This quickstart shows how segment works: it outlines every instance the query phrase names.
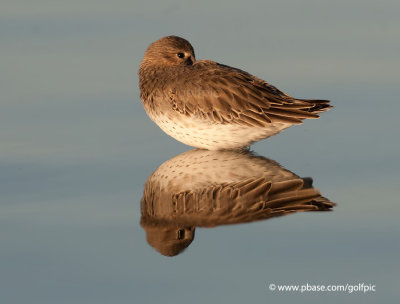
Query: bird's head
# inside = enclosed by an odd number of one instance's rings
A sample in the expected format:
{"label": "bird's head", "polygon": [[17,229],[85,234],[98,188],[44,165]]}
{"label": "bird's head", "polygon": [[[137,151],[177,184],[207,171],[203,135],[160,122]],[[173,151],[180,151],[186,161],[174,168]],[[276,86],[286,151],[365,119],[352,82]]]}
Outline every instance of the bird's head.
{"label": "bird's head", "polygon": [[187,226],[186,227],[177,225],[178,224],[172,223],[162,222],[158,224],[152,223],[148,223],[142,219],[141,223],[146,232],[146,238],[148,243],[155,249],[160,253],[165,256],[175,256],[183,252],[192,242],[194,238],[195,234],[195,227]]}
{"label": "bird's head", "polygon": [[191,44],[186,40],[180,37],[174,36],[168,36],[160,39],[152,43],[147,49],[141,63],[141,68],[152,66],[160,67],[179,66],[185,66],[192,65],[195,61],[195,55],[194,50]]}

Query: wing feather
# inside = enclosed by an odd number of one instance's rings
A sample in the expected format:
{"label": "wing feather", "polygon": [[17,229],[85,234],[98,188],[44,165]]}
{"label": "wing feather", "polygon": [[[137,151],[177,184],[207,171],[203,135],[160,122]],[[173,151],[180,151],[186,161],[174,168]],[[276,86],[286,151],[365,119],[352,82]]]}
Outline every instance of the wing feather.
{"label": "wing feather", "polygon": [[191,66],[174,67],[174,76],[167,79],[163,92],[168,92],[168,98],[173,105],[173,109],[182,114],[195,116],[200,119],[207,119],[219,124],[233,123],[250,126],[264,127],[270,123],[279,122],[299,124],[306,118],[318,118],[317,113],[323,112],[330,108],[327,100],[298,100],[286,94],[264,81],[241,70],[202,59]]}

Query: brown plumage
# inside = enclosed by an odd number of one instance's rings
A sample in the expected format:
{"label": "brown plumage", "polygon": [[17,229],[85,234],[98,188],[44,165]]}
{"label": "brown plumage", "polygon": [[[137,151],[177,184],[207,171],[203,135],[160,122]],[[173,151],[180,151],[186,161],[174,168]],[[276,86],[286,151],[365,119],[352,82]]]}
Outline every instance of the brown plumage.
{"label": "brown plumage", "polygon": [[191,244],[195,234],[195,227],[213,227],[221,225],[244,223],[263,220],[302,211],[321,211],[330,210],[334,205],[316,189],[312,187],[312,180],[308,178],[302,178],[280,166],[275,161],[246,152],[226,151],[209,151],[196,149],[181,154],[165,162],[147,179],[141,203],[141,223],[146,232],[147,241],[160,252],[165,255],[175,255]]}
{"label": "brown plumage", "polygon": [[140,66],[139,72],[141,96],[145,110],[153,121],[157,124],[168,134],[188,145],[212,150],[241,148],[261,139],[274,135],[292,125],[301,123],[304,118],[319,118],[318,114],[329,109],[329,101],[323,100],[295,99],[262,80],[244,71],[208,60],[202,60],[196,61],[193,48],[187,40],[174,36],[167,36],[151,44],[147,50]]}

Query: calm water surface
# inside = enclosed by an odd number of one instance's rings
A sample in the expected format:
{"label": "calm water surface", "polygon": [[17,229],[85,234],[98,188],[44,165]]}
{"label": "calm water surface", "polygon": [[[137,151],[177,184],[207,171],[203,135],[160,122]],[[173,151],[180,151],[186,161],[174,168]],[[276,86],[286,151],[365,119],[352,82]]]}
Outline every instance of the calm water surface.
{"label": "calm water surface", "polygon": [[[5,0],[0,13],[0,85],[1,89],[0,134],[0,303],[244,303],[338,303],[393,303],[400,298],[399,235],[399,130],[399,40],[398,1],[337,1],[328,3],[317,1],[220,2],[188,4],[172,1],[145,4],[133,1],[14,2]],[[236,179],[262,179],[259,188],[269,181],[296,183],[300,177],[311,177],[315,188],[327,199],[337,204],[331,212],[301,212],[278,217],[266,215],[262,206],[245,199],[239,210],[227,199],[187,200],[188,204],[175,205],[155,192],[145,200],[150,177],[160,166],[185,153],[199,153],[167,136],[148,119],[140,103],[136,71],[145,49],[151,41],[168,34],[182,35],[193,43],[198,58],[208,58],[247,70],[299,98],[330,98],[335,108],[321,115],[321,119],[310,121],[251,147],[257,157],[257,170],[244,173]],[[287,292],[269,291],[269,284],[316,284],[376,284],[376,292]],[[311,203],[274,202],[276,208],[312,208],[315,203],[315,192]],[[241,164],[235,163],[220,170],[228,184],[240,181],[226,180],[233,167],[244,168],[254,157],[249,155]],[[172,257],[163,255],[176,245],[168,243],[171,239],[181,245]],[[170,230],[171,213],[181,217]],[[204,175],[215,178],[210,168],[202,168]],[[189,191],[189,185],[183,183],[177,191]],[[197,184],[196,174],[191,174],[191,184]]]}

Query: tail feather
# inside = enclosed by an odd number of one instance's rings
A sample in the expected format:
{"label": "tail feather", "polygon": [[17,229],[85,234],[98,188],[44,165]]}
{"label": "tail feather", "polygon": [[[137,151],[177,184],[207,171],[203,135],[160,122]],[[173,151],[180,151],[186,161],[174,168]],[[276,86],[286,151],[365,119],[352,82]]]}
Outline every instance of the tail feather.
{"label": "tail feather", "polygon": [[305,110],[309,111],[307,112],[317,113],[321,113],[325,112],[334,106],[329,105],[330,101],[328,100],[307,99],[298,99],[299,101],[306,102],[311,104],[311,107]]}

